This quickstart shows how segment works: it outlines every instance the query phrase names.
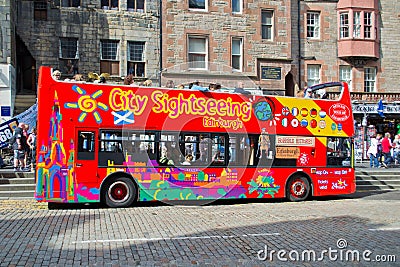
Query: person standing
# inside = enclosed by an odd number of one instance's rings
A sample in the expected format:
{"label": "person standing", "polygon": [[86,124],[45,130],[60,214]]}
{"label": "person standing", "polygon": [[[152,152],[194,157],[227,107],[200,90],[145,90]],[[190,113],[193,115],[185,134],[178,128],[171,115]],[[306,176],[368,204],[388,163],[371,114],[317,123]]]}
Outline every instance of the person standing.
{"label": "person standing", "polygon": [[31,152],[31,171],[35,171],[34,170],[36,163],[36,136],[37,132],[35,127],[33,127],[31,132],[27,140],[27,143],[30,148]]}
{"label": "person standing", "polygon": [[[19,123],[18,127],[14,130],[15,142],[13,143],[14,161],[14,171],[29,171],[25,166],[25,156],[26,142],[26,138],[23,133],[24,127],[25,129],[25,124],[23,123]],[[20,164],[20,168],[19,170],[19,165],[17,164]]]}

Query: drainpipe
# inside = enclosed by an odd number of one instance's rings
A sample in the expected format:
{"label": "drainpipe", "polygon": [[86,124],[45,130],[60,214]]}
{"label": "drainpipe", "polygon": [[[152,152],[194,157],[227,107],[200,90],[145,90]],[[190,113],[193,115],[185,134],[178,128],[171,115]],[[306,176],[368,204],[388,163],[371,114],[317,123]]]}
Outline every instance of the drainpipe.
{"label": "drainpipe", "polygon": [[162,48],[163,43],[162,34],[162,4],[163,0],[160,0],[159,3],[160,3],[159,6],[159,48],[160,46],[159,51],[159,85],[161,88],[161,77],[163,68],[162,59],[162,54],[163,46]]}
{"label": "drainpipe", "polygon": [[298,72],[299,78],[298,76],[299,84],[299,89],[303,88],[302,87],[301,82],[301,46],[301,10],[300,4],[301,0],[298,0],[298,55],[298,64],[299,74]]}

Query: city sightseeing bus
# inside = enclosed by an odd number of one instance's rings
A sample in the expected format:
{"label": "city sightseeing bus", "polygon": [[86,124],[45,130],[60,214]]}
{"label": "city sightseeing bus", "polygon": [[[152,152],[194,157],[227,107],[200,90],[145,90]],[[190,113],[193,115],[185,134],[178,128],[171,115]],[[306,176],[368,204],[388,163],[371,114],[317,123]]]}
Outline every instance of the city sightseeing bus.
{"label": "city sightseeing bus", "polygon": [[341,195],[355,192],[354,156],[352,139],[354,128],[349,90],[346,83],[331,83],[310,87],[314,91],[336,86],[341,92],[337,100],[315,99],[262,95],[246,95],[222,92],[206,92],[194,90],[101,84],[53,80],[50,67],[41,67],[38,90],[38,120],[36,182],[35,198],[39,201],[59,203],[77,203],[100,202],[110,207],[127,207],[138,201],[206,200],[249,198],[287,198],[292,201],[301,201],[313,196]]}

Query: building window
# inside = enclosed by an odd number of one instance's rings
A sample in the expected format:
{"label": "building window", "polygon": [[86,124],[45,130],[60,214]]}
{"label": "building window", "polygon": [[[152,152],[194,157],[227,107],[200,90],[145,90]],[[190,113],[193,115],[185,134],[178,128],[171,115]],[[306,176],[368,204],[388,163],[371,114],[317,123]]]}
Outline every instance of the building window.
{"label": "building window", "polygon": [[34,20],[36,20],[41,21],[39,20],[46,21],[47,19],[47,1],[45,0],[35,0],[34,3]]}
{"label": "building window", "polygon": [[354,12],[353,17],[353,37],[356,38],[360,38],[361,36],[361,12]]}
{"label": "building window", "polygon": [[319,38],[320,34],[320,14],[317,12],[307,12],[307,38],[311,38],[315,39]]}
{"label": "building window", "polygon": [[364,69],[364,92],[375,92],[376,74],[376,68],[374,67],[367,67],[365,68]]}
{"label": "building window", "polygon": [[307,65],[307,85],[310,86],[315,85],[320,83],[320,65]]}
{"label": "building window", "polygon": [[128,71],[127,75],[132,75],[135,77],[144,77],[145,75],[145,63],[144,54],[145,42],[135,42],[131,41],[133,42],[128,42],[128,68],[127,66]]}
{"label": "building window", "polygon": [[188,56],[189,68],[192,69],[207,69],[207,57],[208,59],[207,39],[206,37],[196,36],[189,36],[188,41]]}
{"label": "building window", "polygon": [[81,5],[81,0],[62,0],[62,7],[80,7]]}
{"label": "building window", "polygon": [[243,40],[244,39],[235,37],[233,38],[232,39],[232,66],[233,70],[238,71],[242,71],[242,55],[243,47],[242,49],[243,44]]}
{"label": "building window", "polygon": [[76,38],[60,38],[60,44],[59,57],[65,59],[77,59],[79,58],[78,43],[78,39]]}
{"label": "building window", "polygon": [[273,29],[273,11],[269,10],[263,10],[261,14],[262,32],[262,39],[271,40],[272,40],[273,36],[272,37]]}
{"label": "building window", "polygon": [[139,12],[143,13],[144,11],[144,1],[146,0],[127,0],[127,7],[128,11],[132,11]]}
{"label": "building window", "polygon": [[352,88],[351,81],[351,66],[347,66],[341,65],[343,66],[339,66],[339,78],[341,82],[345,82],[347,83],[350,90],[350,92]]}
{"label": "building window", "polygon": [[117,0],[101,0],[101,5],[102,9],[107,10],[111,9],[112,10],[118,10],[119,1]]}
{"label": "building window", "polygon": [[197,9],[206,10],[207,2],[207,0],[189,0],[189,9]]}
{"label": "building window", "polygon": [[60,38],[59,43],[59,49],[60,67],[61,71],[66,74],[77,74],[79,71],[78,67],[79,55],[79,43],[77,38]]}
{"label": "building window", "polygon": [[347,13],[341,13],[340,16],[340,38],[348,38],[349,36],[349,14]]}
{"label": "building window", "polygon": [[101,57],[100,68],[100,72],[103,73],[108,73],[112,75],[119,75],[119,60],[118,56],[119,50],[119,42],[114,40],[102,40],[101,42],[100,51]]}
{"label": "building window", "polygon": [[370,12],[364,12],[364,38],[372,38],[372,31],[371,33],[372,27],[372,13]]}
{"label": "building window", "polygon": [[242,0],[232,0],[232,13],[242,13]]}

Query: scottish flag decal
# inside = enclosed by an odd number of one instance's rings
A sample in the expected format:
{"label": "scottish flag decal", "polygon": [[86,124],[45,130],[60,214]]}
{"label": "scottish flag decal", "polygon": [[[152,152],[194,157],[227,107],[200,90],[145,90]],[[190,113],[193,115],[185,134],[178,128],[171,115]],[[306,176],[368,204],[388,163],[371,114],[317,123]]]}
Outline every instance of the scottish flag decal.
{"label": "scottish flag decal", "polygon": [[128,110],[124,111],[120,111],[114,112],[116,111],[110,112],[113,114],[114,118],[114,124],[117,125],[121,125],[132,124],[135,122],[134,119],[134,115],[132,111]]}

